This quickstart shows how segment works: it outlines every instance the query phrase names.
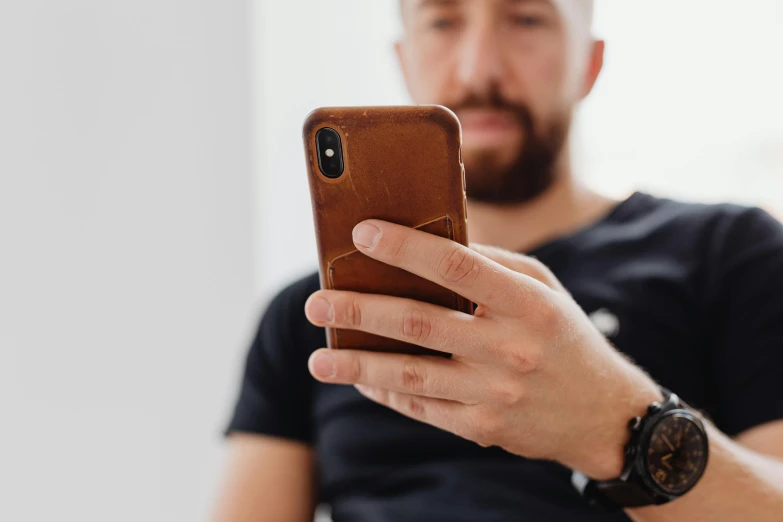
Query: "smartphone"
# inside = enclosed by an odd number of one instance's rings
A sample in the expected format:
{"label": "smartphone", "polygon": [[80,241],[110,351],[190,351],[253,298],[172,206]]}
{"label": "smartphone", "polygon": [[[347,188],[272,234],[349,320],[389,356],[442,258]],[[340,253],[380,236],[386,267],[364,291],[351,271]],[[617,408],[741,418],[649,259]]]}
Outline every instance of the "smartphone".
{"label": "smartphone", "polygon": [[[361,221],[372,218],[384,220],[411,227],[467,245],[467,219],[464,170],[461,158],[461,127],[455,114],[442,106],[321,108],[311,112],[304,123],[303,134],[319,261],[321,288],[405,297],[472,314],[473,306],[469,300],[434,283],[400,269],[372,259],[356,249],[352,239],[352,229]],[[327,347],[432,355],[445,355],[418,346],[358,331],[327,328]]]}

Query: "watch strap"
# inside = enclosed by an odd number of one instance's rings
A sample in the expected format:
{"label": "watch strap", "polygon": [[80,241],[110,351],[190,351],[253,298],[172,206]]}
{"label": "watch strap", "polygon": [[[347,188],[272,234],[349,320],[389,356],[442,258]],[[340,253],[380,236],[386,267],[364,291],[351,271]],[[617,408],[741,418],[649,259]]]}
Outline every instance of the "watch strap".
{"label": "watch strap", "polygon": [[636,483],[619,480],[595,481],[590,479],[578,471],[574,471],[572,475],[572,483],[579,493],[593,506],[609,512],[618,511],[627,507],[636,507],[660,504],[663,500],[652,495]]}

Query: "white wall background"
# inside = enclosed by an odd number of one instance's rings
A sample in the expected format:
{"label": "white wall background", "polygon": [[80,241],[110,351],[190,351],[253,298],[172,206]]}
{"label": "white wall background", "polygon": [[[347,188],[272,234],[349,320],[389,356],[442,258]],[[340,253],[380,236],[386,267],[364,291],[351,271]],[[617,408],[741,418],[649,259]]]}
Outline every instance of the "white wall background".
{"label": "white wall background", "polygon": [[750,0],[740,3],[730,0],[658,0],[654,2],[597,0],[596,33],[608,41],[606,66],[598,87],[583,106],[579,124],[580,148],[586,178],[606,192],[621,194],[638,187],[658,193],[702,201],[729,200],[766,206],[783,218],[783,69],[780,65],[783,51],[783,3],[778,0]]}
{"label": "white wall background", "polygon": [[[266,298],[284,283],[316,269],[316,254],[301,132],[303,122],[309,111],[321,106],[382,105],[409,103],[397,69],[392,44],[398,33],[398,14],[396,0],[331,0],[327,2],[307,0],[260,0],[260,8],[256,22],[257,48],[259,52],[254,63],[259,93],[256,115],[260,144],[256,149],[260,232],[258,289]],[[323,49],[328,49],[333,60],[323,60],[318,57]]]}
{"label": "white wall background", "polygon": [[[395,0],[69,0],[26,0],[0,3],[0,521],[188,521],[202,519],[212,498],[221,463],[220,431],[235,397],[236,377],[260,306],[280,285],[316,267],[300,131],[304,116],[316,106],[407,103],[390,46],[398,30]],[[777,0],[660,0],[653,2],[598,0],[597,32],[610,42],[605,73],[580,117],[578,154],[583,175],[604,191],[621,196],[636,187],[688,198],[759,203],[783,212],[783,78],[778,62],[783,46],[783,5]],[[318,62],[313,56],[327,42],[334,50],[335,62]]]}
{"label": "white wall background", "polygon": [[253,236],[248,19],[245,1],[209,0],[27,0],[0,2],[0,519],[4,522],[74,521],[83,522],[193,521],[201,519],[211,501],[219,469],[222,427],[235,391],[235,378],[257,311],[253,288]]}

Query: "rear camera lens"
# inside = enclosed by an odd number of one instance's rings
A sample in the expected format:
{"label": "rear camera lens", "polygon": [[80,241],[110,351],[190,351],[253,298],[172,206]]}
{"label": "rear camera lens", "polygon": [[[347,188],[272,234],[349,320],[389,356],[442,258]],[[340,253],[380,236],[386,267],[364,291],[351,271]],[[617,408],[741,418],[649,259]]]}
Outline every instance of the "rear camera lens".
{"label": "rear camera lens", "polygon": [[316,134],[316,149],[318,156],[318,161],[320,170],[326,177],[333,178],[338,178],[343,174],[344,166],[343,153],[339,134],[333,129],[329,128],[322,128]]}

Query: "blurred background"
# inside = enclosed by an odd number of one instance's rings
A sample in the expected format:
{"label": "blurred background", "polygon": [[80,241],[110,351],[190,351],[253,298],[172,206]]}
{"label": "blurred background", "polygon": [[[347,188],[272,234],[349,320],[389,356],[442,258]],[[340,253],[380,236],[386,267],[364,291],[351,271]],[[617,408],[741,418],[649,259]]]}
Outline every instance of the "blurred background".
{"label": "blurred background", "polygon": [[[221,432],[233,405],[243,358],[258,318],[270,296],[284,284],[315,269],[316,258],[300,133],[303,119],[315,106],[407,103],[391,46],[399,30],[396,0],[69,0],[0,2],[0,521],[188,521],[204,519],[215,493],[222,462]],[[597,0],[596,34],[608,41],[606,68],[596,90],[580,110],[574,147],[581,176],[606,193],[624,197],[636,188],[678,198],[755,204],[783,217],[783,31],[783,4],[777,0],[660,0],[653,2]],[[315,49],[331,46],[333,61],[315,61]]]}

